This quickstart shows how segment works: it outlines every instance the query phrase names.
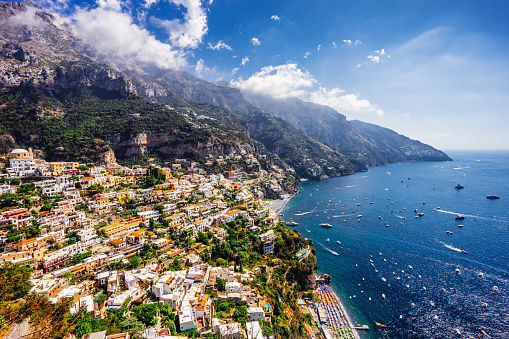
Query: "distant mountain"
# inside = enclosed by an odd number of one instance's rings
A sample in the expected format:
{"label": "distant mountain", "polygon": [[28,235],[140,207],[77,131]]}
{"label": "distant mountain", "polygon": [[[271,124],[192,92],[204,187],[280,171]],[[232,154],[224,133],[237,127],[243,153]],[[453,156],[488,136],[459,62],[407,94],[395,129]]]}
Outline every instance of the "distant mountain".
{"label": "distant mountain", "polygon": [[372,166],[404,161],[446,161],[451,160],[445,153],[430,146],[397,133],[389,129],[359,121],[348,121],[345,116],[330,107],[303,101],[297,98],[281,99],[275,99],[269,96],[255,95],[248,92],[243,92],[244,98],[253,105],[288,121],[307,134],[345,155],[352,161],[357,161],[367,166]]}

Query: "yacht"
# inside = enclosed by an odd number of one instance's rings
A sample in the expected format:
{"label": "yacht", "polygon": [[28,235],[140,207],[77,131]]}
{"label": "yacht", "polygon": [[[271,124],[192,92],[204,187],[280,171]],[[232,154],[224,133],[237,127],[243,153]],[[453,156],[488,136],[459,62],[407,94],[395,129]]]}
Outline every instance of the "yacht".
{"label": "yacht", "polygon": [[288,226],[297,226],[298,224],[298,223],[292,220],[288,222],[285,224]]}
{"label": "yacht", "polygon": [[455,218],[455,220],[462,220],[466,217],[462,215],[461,215],[457,215]]}
{"label": "yacht", "polygon": [[336,242],[338,243],[336,244],[341,245],[341,242],[339,241]]}
{"label": "yacht", "polygon": [[459,184],[458,183],[455,187],[455,189],[462,189],[465,187],[463,186]]}
{"label": "yacht", "polygon": [[327,228],[332,228],[332,225],[327,223],[322,223],[321,222],[320,227]]}
{"label": "yacht", "polygon": [[498,199],[501,197],[492,194],[491,195],[487,195],[486,198],[489,199]]}

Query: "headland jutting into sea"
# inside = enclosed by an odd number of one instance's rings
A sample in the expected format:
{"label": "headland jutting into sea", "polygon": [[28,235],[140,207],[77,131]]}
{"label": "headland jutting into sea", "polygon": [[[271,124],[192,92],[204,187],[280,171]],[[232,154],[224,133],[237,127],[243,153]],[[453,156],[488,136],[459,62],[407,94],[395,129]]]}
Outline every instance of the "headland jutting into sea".
{"label": "headland jutting into sea", "polygon": [[[509,332],[509,319],[498,316],[508,311],[509,299],[509,250],[506,245],[509,241],[509,205],[502,203],[509,195],[509,182],[500,179],[509,175],[506,165],[507,153],[464,153],[453,154],[454,162],[428,163],[424,162],[404,163],[372,168],[367,172],[354,175],[300,183],[300,192],[281,209],[282,219],[298,223],[293,229],[314,241],[318,263],[317,274],[326,273],[331,275],[330,289],[334,290],[342,301],[354,324],[367,324],[370,331],[358,331],[361,338],[379,338],[387,334],[390,338],[471,337],[502,337]],[[332,228],[319,227],[320,223],[330,223]],[[498,195],[500,199],[486,199],[491,194]],[[459,182],[465,189],[454,189]],[[465,216],[463,220],[456,220],[457,215]]]}

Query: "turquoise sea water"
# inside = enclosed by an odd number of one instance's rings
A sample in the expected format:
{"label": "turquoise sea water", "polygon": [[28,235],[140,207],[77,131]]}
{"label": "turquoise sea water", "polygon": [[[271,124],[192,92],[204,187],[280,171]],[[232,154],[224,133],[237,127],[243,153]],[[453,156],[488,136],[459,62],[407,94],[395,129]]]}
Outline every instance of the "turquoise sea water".
{"label": "turquoise sea water", "polygon": [[[332,276],[332,286],[340,295],[354,323],[367,324],[371,330],[361,334],[363,338],[383,338],[375,322],[385,324],[389,338],[471,338],[484,337],[482,329],[492,338],[509,338],[509,152],[451,152],[452,162],[423,162],[403,163],[373,168],[367,172],[319,181],[308,181],[301,184],[301,193],[292,198],[282,211],[284,221],[294,220],[300,224],[293,229],[314,241],[318,260],[318,273],[326,272]],[[498,200],[485,199],[489,193],[501,196]],[[321,228],[319,223],[331,223],[333,228]],[[465,220],[454,220],[457,214],[465,215]],[[425,214],[416,218],[415,209]],[[459,190],[454,188],[458,183],[466,188]],[[494,286],[498,286],[498,292],[493,291]]]}

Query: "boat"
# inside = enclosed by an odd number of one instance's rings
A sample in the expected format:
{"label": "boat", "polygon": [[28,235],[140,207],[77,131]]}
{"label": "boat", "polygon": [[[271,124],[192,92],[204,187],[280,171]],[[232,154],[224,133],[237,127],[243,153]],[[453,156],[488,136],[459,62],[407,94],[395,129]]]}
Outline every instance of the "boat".
{"label": "boat", "polygon": [[297,226],[298,224],[298,223],[292,220],[291,221],[286,223],[287,226]]}
{"label": "boat", "polygon": [[496,286],[494,286],[493,289],[494,292],[498,292],[498,287]]}
{"label": "boat", "polygon": [[467,254],[467,251],[463,250],[461,250],[461,253],[466,254]]}
{"label": "boat", "polygon": [[446,231],[447,234],[452,234],[452,232],[450,231]]}
{"label": "boat", "polygon": [[455,270],[456,274],[460,274],[460,270],[458,268]]}
{"label": "boat", "polygon": [[363,216],[360,214],[355,217],[360,218]]}
{"label": "boat", "polygon": [[385,299],[386,298],[385,294],[382,294],[382,298]]}
{"label": "boat", "polygon": [[415,210],[414,208],[414,212],[418,212],[418,211],[417,207]]}
{"label": "boat", "polygon": [[466,217],[462,215],[461,215],[457,215],[455,218],[455,220],[462,220]]}
{"label": "boat", "polygon": [[330,239],[328,238],[327,237],[326,242],[329,242]]}
{"label": "boat", "polygon": [[418,216],[422,216],[425,214],[423,212],[419,212],[418,215]]}
{"label": "boat", "polygon": [[341,245],[341,242],[339,241],[336,242],[338,243],[336,244]]}
{"label": "boat", "polygon": [[487,195],[486,198],[489,199],[498,199],[501,197],[492,194],[491,195]]}
{"label": "boat", "polygon": [[460,228],[464,226],[461,224],[457,226],[460,227]]}
{"label": "boat", "polygon": [[382,217],[380,216],[377,217],[380,219],[382,219]]}
{"label": "boat", "polygon": [[387,326],[380,323],[376,323],[377,326],[384,328]]}
{"label": "boat", "polygon": [[455,189],[462,189],[465,187],[463,186],[459,184],[458,183],[455,187]]}
{"label": "boat", "polygon": [[321,222],[320,227],[327,228],[332,228],[332,225],[327,223],[322,223]]}
{"label": "boat", "polygon": [[446,292],[446,289],[444,288],[441,289],[445,292]]}

